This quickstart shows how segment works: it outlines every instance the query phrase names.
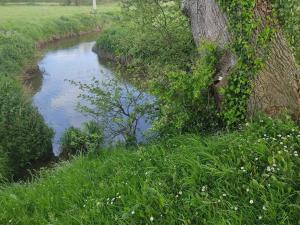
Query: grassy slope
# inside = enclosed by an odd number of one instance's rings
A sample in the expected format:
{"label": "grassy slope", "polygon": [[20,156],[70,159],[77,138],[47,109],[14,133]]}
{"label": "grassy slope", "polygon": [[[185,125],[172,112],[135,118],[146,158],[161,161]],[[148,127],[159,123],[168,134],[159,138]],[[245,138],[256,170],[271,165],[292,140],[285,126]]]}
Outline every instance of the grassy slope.
{"label": "grassy slope", "polygon": [[45,171],[44,175],[33,183],[17,184],[4,188],[0,192],[0,202],[2,209],[0,213],[0,224],[24,224],[28,225],[51,224],[63,225],[70,224],[151,224],[151,216],[154,224],[244,224],[299,224],[300,206],[300,186],[300,159],[295,152],[300,146],[300,129],[282,121],[275,123],[270,120],[256,124],[252,125],[244,131],[205,138],[194,136],[181,136],[156,145],[141,147],[136,151],[132,151],[121,149],[101,152],[99,156],[77,157],[70,163],[66,163],[58,167],[53,171]]}
{"label": "grassy slope", "polygon": [[[98,5],[97,16],[90,15],[91,8],[86,6],[77,7],[73,6],[64,7],[60,6],[0,6],[0,30],[4,30],[9,31],[13,30],[33,39],[35,41],[47,40],[53,36],[55,36],[79,30],[88,30],[98,25],[104,25],[105,15],[111,14],[119,11],[119,6],[115,4]],[[88,18],[93,18],[93,20],[88,20]],[[69,19],[69,24],[67,23]]]}

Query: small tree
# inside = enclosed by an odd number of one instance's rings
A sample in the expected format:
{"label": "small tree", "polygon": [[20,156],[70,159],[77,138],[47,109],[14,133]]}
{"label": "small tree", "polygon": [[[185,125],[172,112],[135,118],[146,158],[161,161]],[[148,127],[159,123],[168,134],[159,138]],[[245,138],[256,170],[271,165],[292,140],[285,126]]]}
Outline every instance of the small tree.
{"label": "small tree", "polygon": [[100,124],[102,124],[105,131],[106,139],[113,141],[118,137],[122,137],[125,141],[127,145],[133,145],[137,143],[137,138],[138,124],[142,117],[146,116],[152,107],[151,99],[145,94],[126,83],[121,85],[120,82],[115,79],[102,82],[94,78],[90,84],[78,82],[71,82],[78,86],[82,92],[79,96],[81,100],[78,105],[79,110],[83,113],[91,117]]}

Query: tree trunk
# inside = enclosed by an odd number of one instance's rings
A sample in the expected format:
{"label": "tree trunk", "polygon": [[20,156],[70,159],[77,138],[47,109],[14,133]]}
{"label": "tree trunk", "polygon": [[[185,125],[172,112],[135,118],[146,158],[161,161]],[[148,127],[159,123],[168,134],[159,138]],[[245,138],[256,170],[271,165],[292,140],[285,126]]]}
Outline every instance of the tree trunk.
{"label": "tree trunk", "polygon": [[[264,67],[259,73],[254,76],[252,94],[249,100],[248,107],[248,114],[252,116],[255,112],[262,111],[272,115],[276,114],[283,110],[287,110],[298,116],[300,115],[300,72],[292,52],[282,32],[279,27],[277,32],[271,43],[270,48],[269,56]],[[228,28],[228,20],[226,15],[215,0],[183,0],[182,5],[184,11],[190,19],[193,33],[194,40],[198,46],[205,40],[215,42],[219,47],[223,48],[231,42],[231,35]],[[215,80],[214,89],[215,89],[217,105],[221,108],[222,102],[222,97],[218,90],[222,87],[226,86],[230,72],[237,62],[236,57],[233,53],[227,51],[220,60]],[[263,18],[267,16],[267,14],[259,10],[255,13]]]}

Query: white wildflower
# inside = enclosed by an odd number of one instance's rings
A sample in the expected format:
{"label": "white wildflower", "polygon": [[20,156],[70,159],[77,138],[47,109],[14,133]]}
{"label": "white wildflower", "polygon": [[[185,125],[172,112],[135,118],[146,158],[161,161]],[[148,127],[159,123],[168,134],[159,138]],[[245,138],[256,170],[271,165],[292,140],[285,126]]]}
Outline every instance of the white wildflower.
{"label": "white wildflower", "polygon": [[249,201],[251,205],[252,203],[253,205],[254,201],[252,199]]}
{"label": "white wildflower", "polygon": [[154,217],[152,215],[150,218],[151,223],[152,222],[154,221]]}
{"label": "white wildflower", "polygon": [[133,216],[135,213],[134,209],[131,213]]}
{"label": "white wildflower", "polygon": [[205,185],[206,186],[202,186],[201,191],[203,192],[207,191],[207,186]]}

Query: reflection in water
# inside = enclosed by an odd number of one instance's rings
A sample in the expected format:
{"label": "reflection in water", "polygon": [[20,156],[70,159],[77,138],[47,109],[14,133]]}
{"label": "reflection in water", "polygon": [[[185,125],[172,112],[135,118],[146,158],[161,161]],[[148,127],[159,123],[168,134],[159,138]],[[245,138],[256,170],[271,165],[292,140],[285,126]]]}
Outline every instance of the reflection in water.
{"label": "reflection in water", "polygon": [[27,87],[28,93],[29,91],[30,96],[34,96],[37,92],[39,92],[43,84],[43,74],[41,70],[37,67],[32,70],[28,71],[27,72],[23,77],[23,84]]}
{"label": "reflection in water", "polygon": [[[88,83],[95,76],[98,80],[111,79],[113,76],[113,72],[108,68],[99,62],[98,57],[92,50],[92,48],[95,42],[84,42],[75,46],[63,49],[49,51],[39,63],[38,65],[44,76],[37,76],[29,82],[33,89],[35,94],[33,98],[34,103],[44,117],[46,122],[54,129],[56,133],[53,145],[54,152],[57,156],[59,153],[59,141],[65,129],[71,126],[80,127],[82,123],[90,119],[76,111],[76,107],[78,102],[77,98],[80,92],[78,88],[67,81],[71,80],[84,82]],[[149,126],[143,121],[140,128],[141,130],[145,130]]]}

